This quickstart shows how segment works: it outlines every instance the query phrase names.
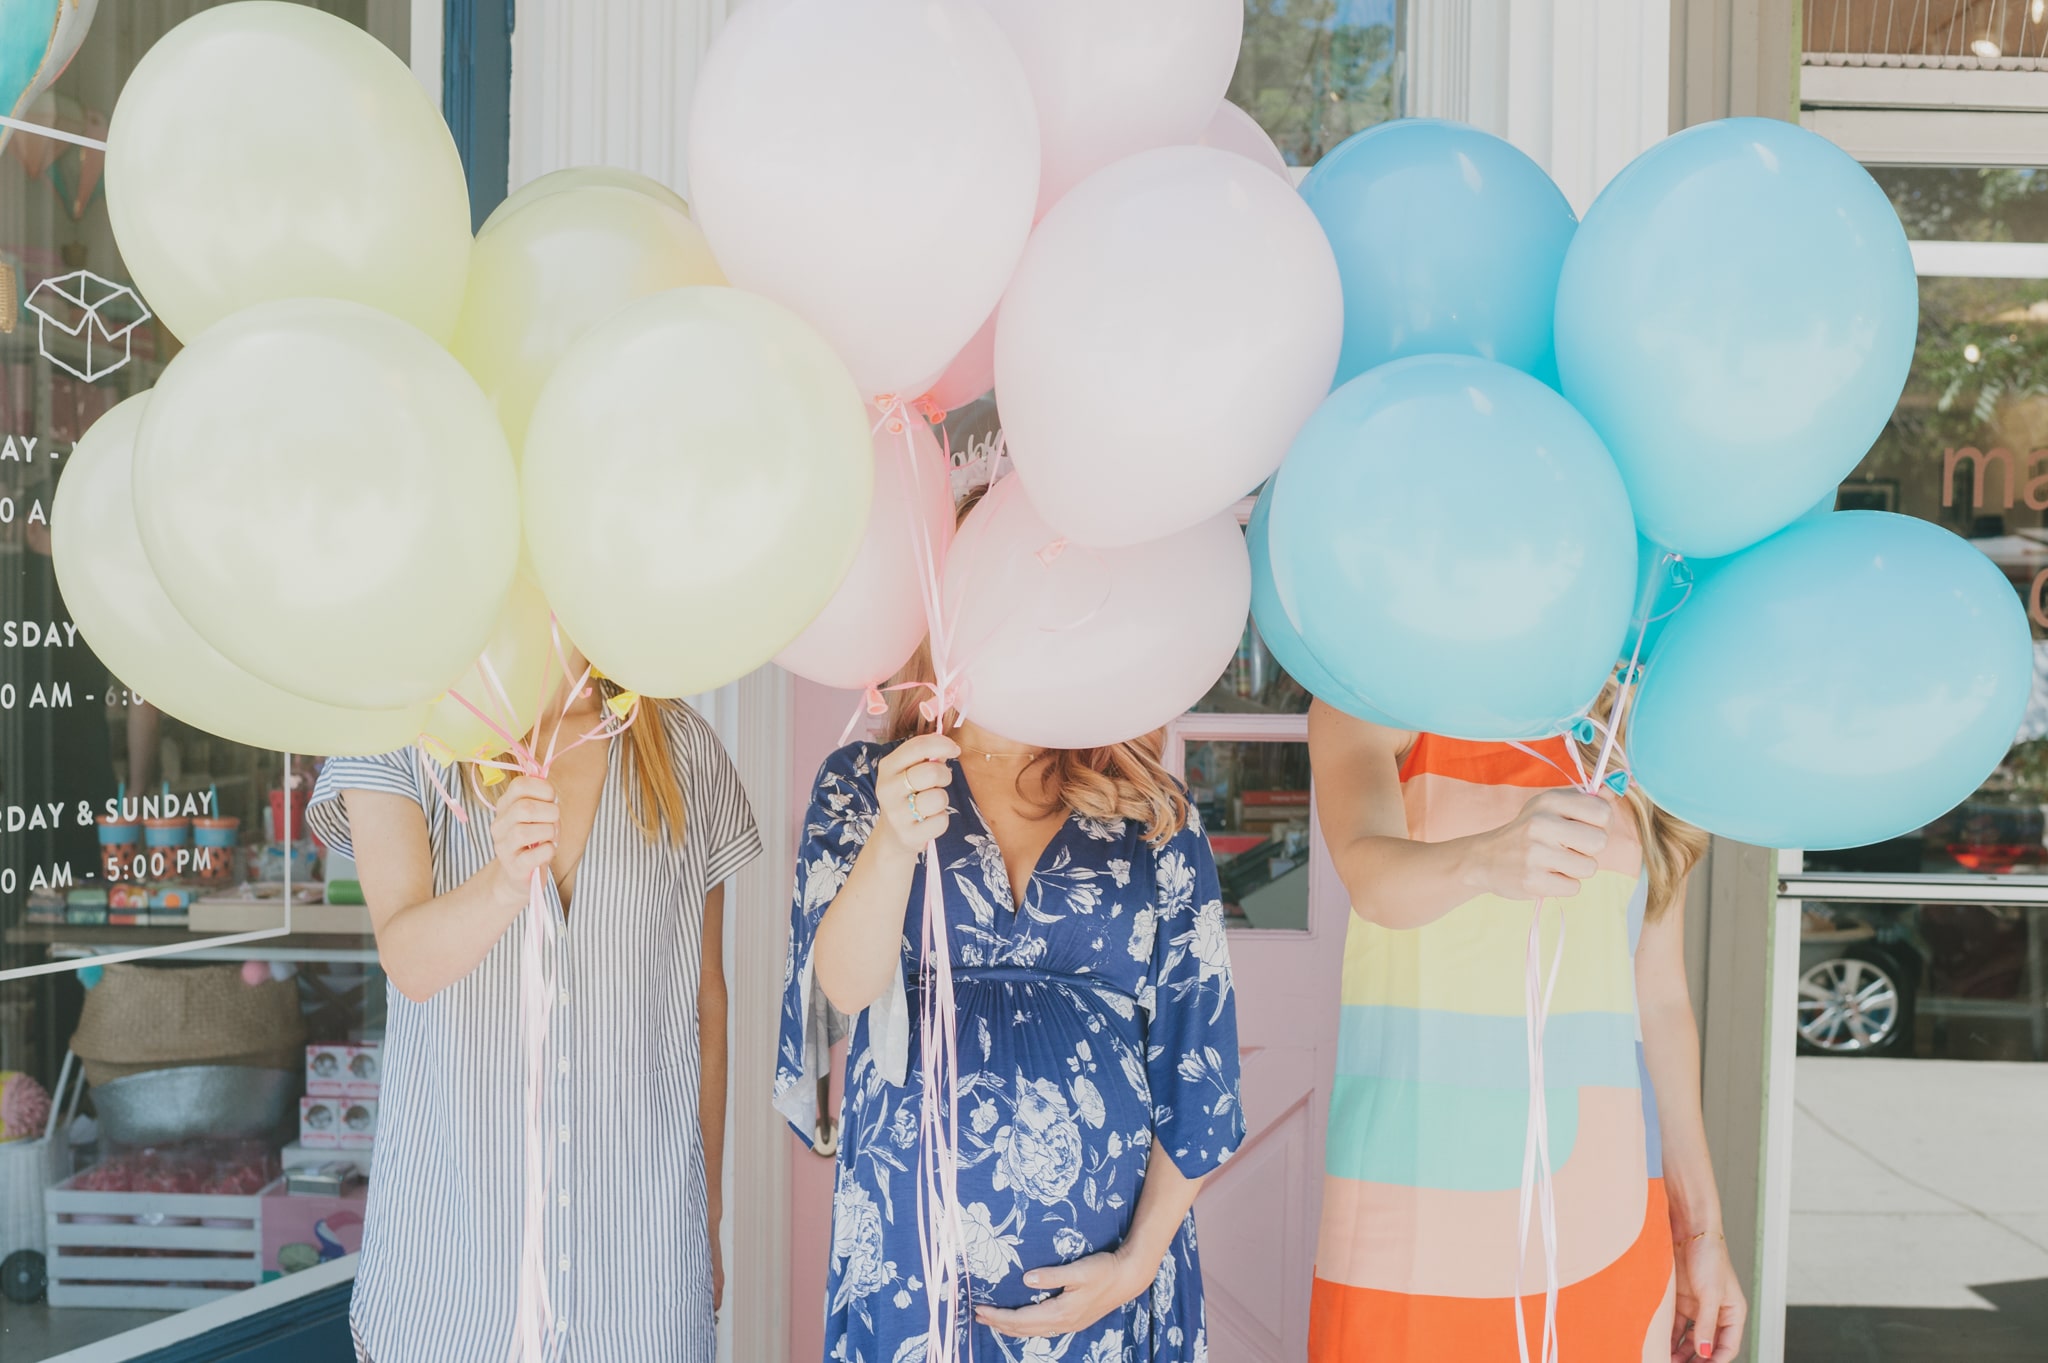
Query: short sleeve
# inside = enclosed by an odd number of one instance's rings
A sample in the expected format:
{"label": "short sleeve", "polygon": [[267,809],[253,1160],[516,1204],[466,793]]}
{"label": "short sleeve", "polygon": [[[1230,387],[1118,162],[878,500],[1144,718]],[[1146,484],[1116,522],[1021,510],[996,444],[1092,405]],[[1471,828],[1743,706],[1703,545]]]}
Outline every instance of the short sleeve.
{"label": "short sleeve", "polygon": [[351,788],[401,796],[416,803],[431,816],[419,767],[421,757],[416,747],[409,746],[390,753],[365,757],[335,757],[324,760],[304,816],[309,828],[322,843],[350,858],[354,856],[346,804],[341,794]]}
{"label": "short sleeve", "polygon": [[1210,844],[1192,813],[1189,826],[1154,853],[1156,923],[1152,975],[1140,997],[1149,999],[1146,1042],[1154,1137],[1186,1177],[1199,1178],[1221,1165],[1243,1142],[1245,1130],[1239,1087],[1240,1064],[1235,1003],[1220,885]]}
{"label": "short sleeve", "polygon": [[805,818],[796,863],[774,1095],[776,1107],[808,1145],[817,1128],[817,1080],[827,1073],[829,1046],[812,1033],[817,1026],[812,995],[812,953],[818,926],[847,879],[877,820],[873,768],[884,750],[872,744],[856,743],[830,754],[817,775]]}
{"label": "short sleeve", "polygon": [[704,851],[705,890],[724,882],[761,854],[762,844],[748,796],[730,757],[708,723],[687,707],[675,706],[680,725],[669,730],[672,737],[680,742],[686,764],[684,784],[689,824],[685,837],[697,840]]}

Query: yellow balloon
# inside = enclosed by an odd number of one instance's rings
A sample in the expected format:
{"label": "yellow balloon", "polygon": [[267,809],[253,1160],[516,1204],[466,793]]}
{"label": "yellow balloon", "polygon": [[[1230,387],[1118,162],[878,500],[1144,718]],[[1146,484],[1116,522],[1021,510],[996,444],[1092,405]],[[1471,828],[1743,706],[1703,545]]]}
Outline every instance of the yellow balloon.
{"label": "yellow balloon", "polygon": [[351,299],[402,317],[445,344],[458,317],[470,243],[469,197],[459,157],[444,120],[401,60],[362,29],[307,5],[248,0],[203,10],[158,39],[127,78],[111,119],[105,165],[107,208],[123,261],[148,305],[186,343],[238,309],[271,299],[312,296]]}
{"label": "yellow balloon", "polygon": [[451,348],[494,402],[516,458],[521,452],[532,407],[549,374],[578,334],[634,299],[681,286],[725,283],[701,233],[685,214],[652,196],[615,186],[562,187],[487,225],[475,242],[462,315]]}
{"label": "yellow balloon", "polygon": [[509,194],[487,217],[479,231],[479,235],[490,230],[502,218],[538,199],[566,189],[605,187],[631,190],[656,199],[687,215],[690,211],[687,202],[682,196],[655,179],[629,170],[606,166],[569,167],[542,175]]}
{"label": "yellow balloon", "polygon": [[865,529],[874,476],[869,420],[853,379],[825,341],[792,313],[759,296],[724,288],[689,288],[634,301],[584,334],[558,365],[533,412],[522,473],[527,544],[537,575],[566,632],[604,674],[642,695],[671,698],[715,688],[762,665],[789,643],[830,600],[856,554]]}
{"label": "yellow balloon", "polygon": [[426,718],[425,705],[373,712],[320,705],[261,681],[226,659],[194,630],[166,596],[145,556],[137,530],[131,484],[133,447],[149,393],[122,402],[99,419],[72,449],[54,501],[51,523],[53,562],[65,604],[88,645],[121,683],[164,712],[208,732],[259,748],[327,756],[377,754],[405,746],[419,733]]}
{"label": "yellow balloon", "polygon": [[168,595],[200,634],[234,662],[274,685],[329,704],[378,709],[426,701],[443,693],[483,653],[513,579],[520,539],[516,472],[490,405],[459,363],[425,334],[386,313],[338,300],[310,298],[260,304],[225,320],[178,354],[158,380],[134,457],[136,517],[146,551]]}
{"label": "yellow balloon", "polygon": [[[496,757],[511,748],[504,735],[522,739],[535,727],[547,692],[553,689],[555,666],[549,604],[527,571],[517,574],[483,657],[489,660],[492,676],[487,676],[481,662],[472,666],[433,708],[423,729],[461,760]],[[488,725],[469,706],[489,717]]]}

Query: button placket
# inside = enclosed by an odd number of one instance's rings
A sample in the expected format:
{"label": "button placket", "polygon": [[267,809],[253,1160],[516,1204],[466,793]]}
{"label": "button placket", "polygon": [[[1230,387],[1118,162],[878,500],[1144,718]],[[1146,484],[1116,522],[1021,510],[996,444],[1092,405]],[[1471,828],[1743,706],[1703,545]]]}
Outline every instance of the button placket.
{"label": "button placket", "polygon": [[574,1305],[574,1281],[571,1275],[577,1251],[572,1208],[575,1169],[580,1140],[572,1137],[577,1120],[572,1088],[575,1026],[570,973],[571,958],[565,932],[556,932],[553,943],[554,980],[557,988],[555,1020],[549,1031],[549,1048],[554,1051],[552,1105],[557,1117],[560,1139],[556,1147],[553,1183],[555,1191],[546,1208],[557,1275],[553,1295],[556,1333],[566,1334]]}

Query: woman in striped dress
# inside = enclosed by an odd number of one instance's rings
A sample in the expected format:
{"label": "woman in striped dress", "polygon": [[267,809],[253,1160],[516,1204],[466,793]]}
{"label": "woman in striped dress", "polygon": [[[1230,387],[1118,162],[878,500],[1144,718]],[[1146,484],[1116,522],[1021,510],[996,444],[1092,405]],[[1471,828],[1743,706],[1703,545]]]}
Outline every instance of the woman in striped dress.
{"label": "woman in striped dress", "polygon": [[[1309,723],[1322,826],[1354,907],[1346,949],[1338,1071],[1333,1089],[1311,1331],[1312,1362],[1507,1363],[1518,1358],[1514,1299],[1528,1093],[1524,990],[1530,917],[1541,904],[1545,970],[1561,928],[1566,934],[1544,1041],[1551,1161],[1555,1183],[1559,1350],[1570,1363],[1732,1358],[1741,1340],[1746,1306],[1726,1249],[1700,1109],[1698,1039],[1684,975],[1683,882],[1706,837],[1656,810],[1638,789],[1616,800],[1572,790],[1566,738],[1519,747],[1394,731],[1315,705]],[[1539,1357],[1546,1257],[1534,1232],[1520,1277],[1531,1359]]]}
{"label": "woman in striped dress", "polygon": [[[717,1254],[725,1075],[726,997],[721,965],[722,882],[759,853],[760,843],[740,781],[710,727],[682,703],[646,701],[624,736],[584,745],[557,759],[549,782],[521,778],[502,787],[493,807],[452,781],[468,817],[459,821],[427,778],[418,750],[326,763],[307,814],[326,844],[356,857],[390,990],[379,1122],[362,1256],[350,1314],[359,1358],[382,1363],[502,1363],[512,1352],[525,1196],[526,1071],[521,1039],[520,932],[532,870],[543,867],[547,909],[559,916],[551,965],[557,989],[546,1041],[543,1129],[553,1136],[542,1242],[558,1363],[710,1363],[716,1352],[714,1313],[723,1282]],[[600,680],[570,705],[563,735],[596,728],[613,688]]]}

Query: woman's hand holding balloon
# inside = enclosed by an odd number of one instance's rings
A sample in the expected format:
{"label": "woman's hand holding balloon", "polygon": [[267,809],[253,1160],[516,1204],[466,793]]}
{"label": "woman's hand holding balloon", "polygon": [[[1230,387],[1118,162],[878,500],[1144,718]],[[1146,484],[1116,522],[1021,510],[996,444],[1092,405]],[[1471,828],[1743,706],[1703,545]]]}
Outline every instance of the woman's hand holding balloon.
{"label": "woman's hand holding balloon", "polygon": [[952,811],[949,789],[953,777],[949,761],[959,755],[960,748],[952,739],[936,733],[910,739],[892,751],[877,764],[876,793],[882,821],[893,843],[914,857],[948,830]]}
{"label": "woman's hand holding balloon", "polygon": [[500,797],[492,822],[492,838],[500,875],[495,888],[504,902],[522,904],[528,900],[533,872],[552,867],[560,827],[560,808],[554,787],[541,778],[521,776],[510,783]]}
{"label": "woman's hand holding balloon", "polygon": [[1512,822],[1473,840],[1466,876],[1475,890],[1513,900],[1568,898],[1578,895],[1581,883],[1599,870],[1598,857],[1607,844],[1613,813],[1611,805],[1599,798],[1572,790],[1548,790],[1530,798]]}

